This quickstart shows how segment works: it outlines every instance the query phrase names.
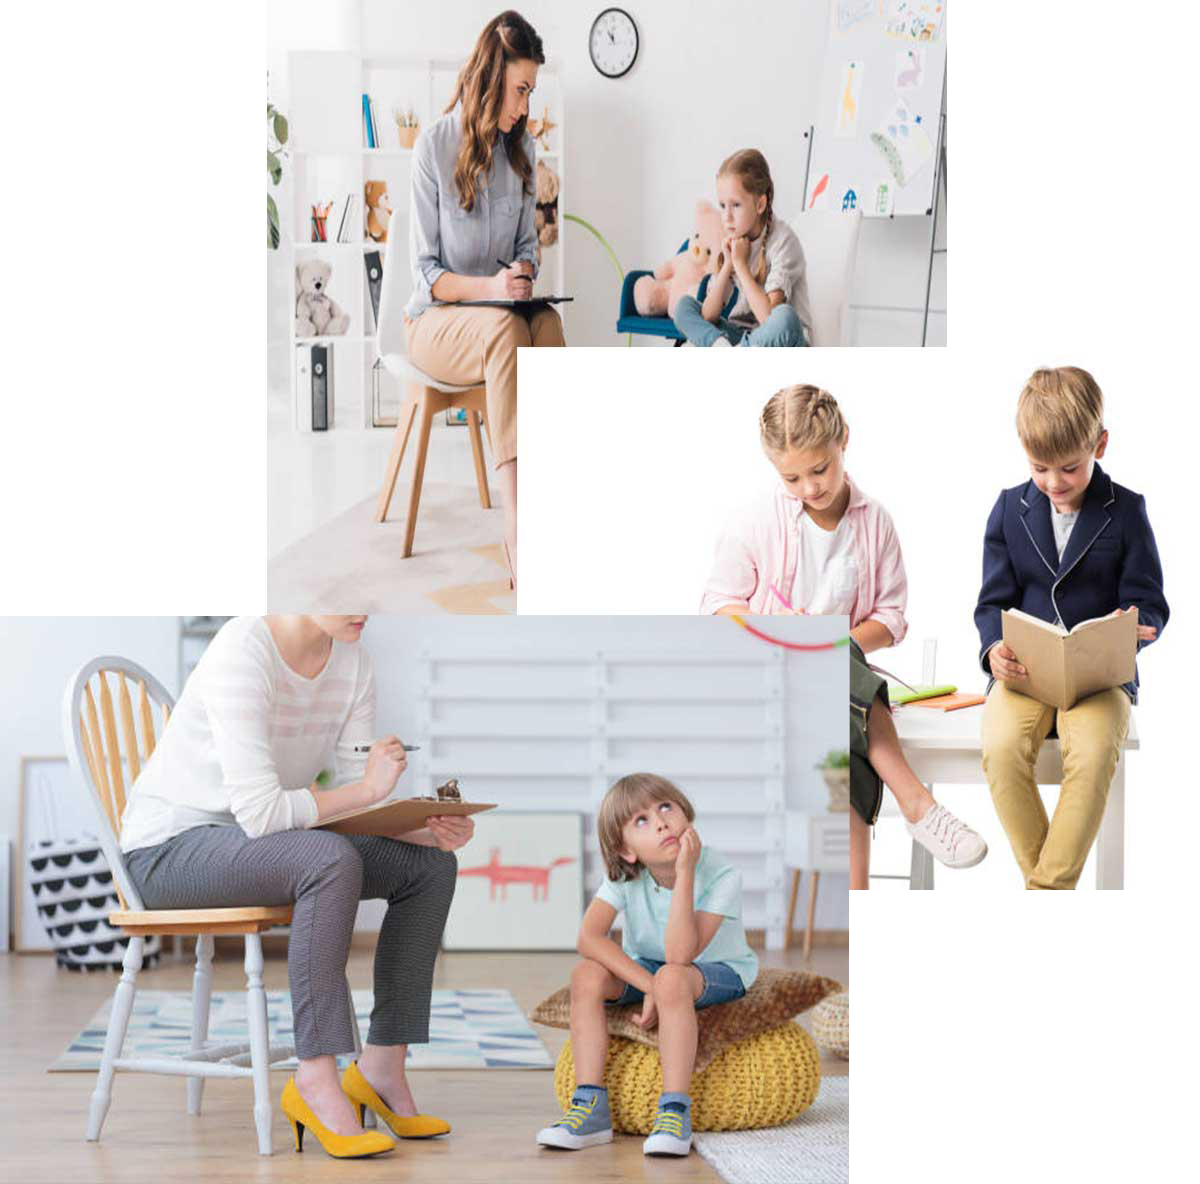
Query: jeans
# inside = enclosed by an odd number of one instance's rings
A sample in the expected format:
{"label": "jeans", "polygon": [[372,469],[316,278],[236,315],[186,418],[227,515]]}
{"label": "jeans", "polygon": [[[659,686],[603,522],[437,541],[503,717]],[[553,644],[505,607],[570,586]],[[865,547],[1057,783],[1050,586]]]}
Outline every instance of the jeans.
{"label": "jeans", "polygon": [[[745,988],[738,973],[723,962],[694,962],[693,966],[701,973],[704,980],[704,989],[695,1002],[696,1010],[735,1000],[745,995]],[[607,1001],[606,1006],[617,1006],[642,1002],[644,993],[630,984],[625,984],[623,992],[617,999]],[[636,962],[653,975],[665,964],[649,958],[634,958]]]}
{"label": "jeans", "polygon": [[676,304],[673,320],[677,329],[695,346],[712,346],[722,335],[732,345],[779,347],[806,346],[803,327],[794,309],[788,304],[776,305],[766,322],[752,329],[723,318],[714,324],[703,317],[699,301],[692,296],[683,296]]}

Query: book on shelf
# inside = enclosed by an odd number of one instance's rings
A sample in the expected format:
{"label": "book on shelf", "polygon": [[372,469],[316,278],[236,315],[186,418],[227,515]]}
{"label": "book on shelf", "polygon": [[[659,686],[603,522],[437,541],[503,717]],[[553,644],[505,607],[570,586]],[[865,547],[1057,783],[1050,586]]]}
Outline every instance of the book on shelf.
{"label": "book on shelf", "polygon": [[357,194],[352,192],[347,194],[339,224],[339,228],[336,241],[340,243],[347,243],[355,240],[353,235],[356,224],[356,208]]}
{"label": "book on shelf", "polygon": [[364,132],[364,142],[366,147],[373,149],[377,146],[374,131],[374,123],[371,108],[371,102],[368,94],[362,93],[362,105]]}
{"label": "book on shelf", "polygon": [[1017,655],[1017,660],[1026,670],[1028,677],[1005,685],[1045,704],[1066,710],[1089,695],[1123,685],[1134,679],[1137,647],[1137,608],[1129,612],[1083,621],[1068,630],[1015,609],[1002,612],[1003,643]]}
{"label": "book on shelf", "polygon": [[431,816],[466,816],[496,808],[495,803],[473,803],[462,801],[447,801],[434,798],[411,798],[388,801],[359,810],[349,811],[333,816],[317,824],[317,828],[344,834],[379,835],[397,835],[421,829]]}
{"label": "book on shelf", "polygon": [[297,429],[301,431],[325,431],[331,427],[333,416],[333,344],[302,342],[296,348]]}
{"label": "book on shelf", "polygon": [[382,273],[382,263],[381,252],[377,250],[365,251],[363,255],[371,318],[368,336],[377,331],[381,295]]}

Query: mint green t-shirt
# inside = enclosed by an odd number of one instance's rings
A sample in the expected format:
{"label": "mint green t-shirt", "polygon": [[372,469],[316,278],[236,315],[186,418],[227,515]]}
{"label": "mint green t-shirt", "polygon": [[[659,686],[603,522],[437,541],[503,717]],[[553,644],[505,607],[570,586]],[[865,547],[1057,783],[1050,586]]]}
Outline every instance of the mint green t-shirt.
{"label": "mint green t-shirt", "polygon": [[[747,943],[741,916],[741,875],[708,848],[703,847],[694,872],[694,910],[720,915],[725,918],[709,943],[696,957],[696,962],[723,962],[735,971],[748,990],[758,973],[758,959]],[[596,896],[624,915],[622,948],[629,957],[665,962],[664,938],[673,892],[657,885],[649,871],[644,868],[633,881],[603,880]]]}

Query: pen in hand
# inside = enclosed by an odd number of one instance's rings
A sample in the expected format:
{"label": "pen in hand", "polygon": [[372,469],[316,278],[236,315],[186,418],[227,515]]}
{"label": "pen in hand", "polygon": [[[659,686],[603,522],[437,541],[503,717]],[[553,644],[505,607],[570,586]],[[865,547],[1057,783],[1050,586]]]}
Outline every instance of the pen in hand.
{"label": "pen in hand", "polygon": [[[369,753],[373,745],[357,745],[353,746],[354,753]],[[402,744],[404,751],[409,752],[420,750],[420,746]]]}

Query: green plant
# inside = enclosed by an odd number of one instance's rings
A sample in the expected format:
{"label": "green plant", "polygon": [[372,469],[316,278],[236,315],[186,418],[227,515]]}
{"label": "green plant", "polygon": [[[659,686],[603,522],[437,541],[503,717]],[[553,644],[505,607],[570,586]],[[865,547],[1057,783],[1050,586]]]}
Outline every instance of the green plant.
{"label": "green plant", "polygon": [[850,757],[848,752],[844,750],[831,750],[821,762],[814,767],[820,769],[845,769],[850,767]]}
{"label": "green plant", "polygon": [[[286,157],[285,146],[288,140],[289,130],[287,118],[269,101],[267,107],[268,142],[267,161],[268,176],[272,186],[278,186],[283,176],[283,162]],[[267,197],[268,227],[268,247],[273,250],[278,248],[281,240],[280,221],[278,208],[272,193],[268,190]]]}

